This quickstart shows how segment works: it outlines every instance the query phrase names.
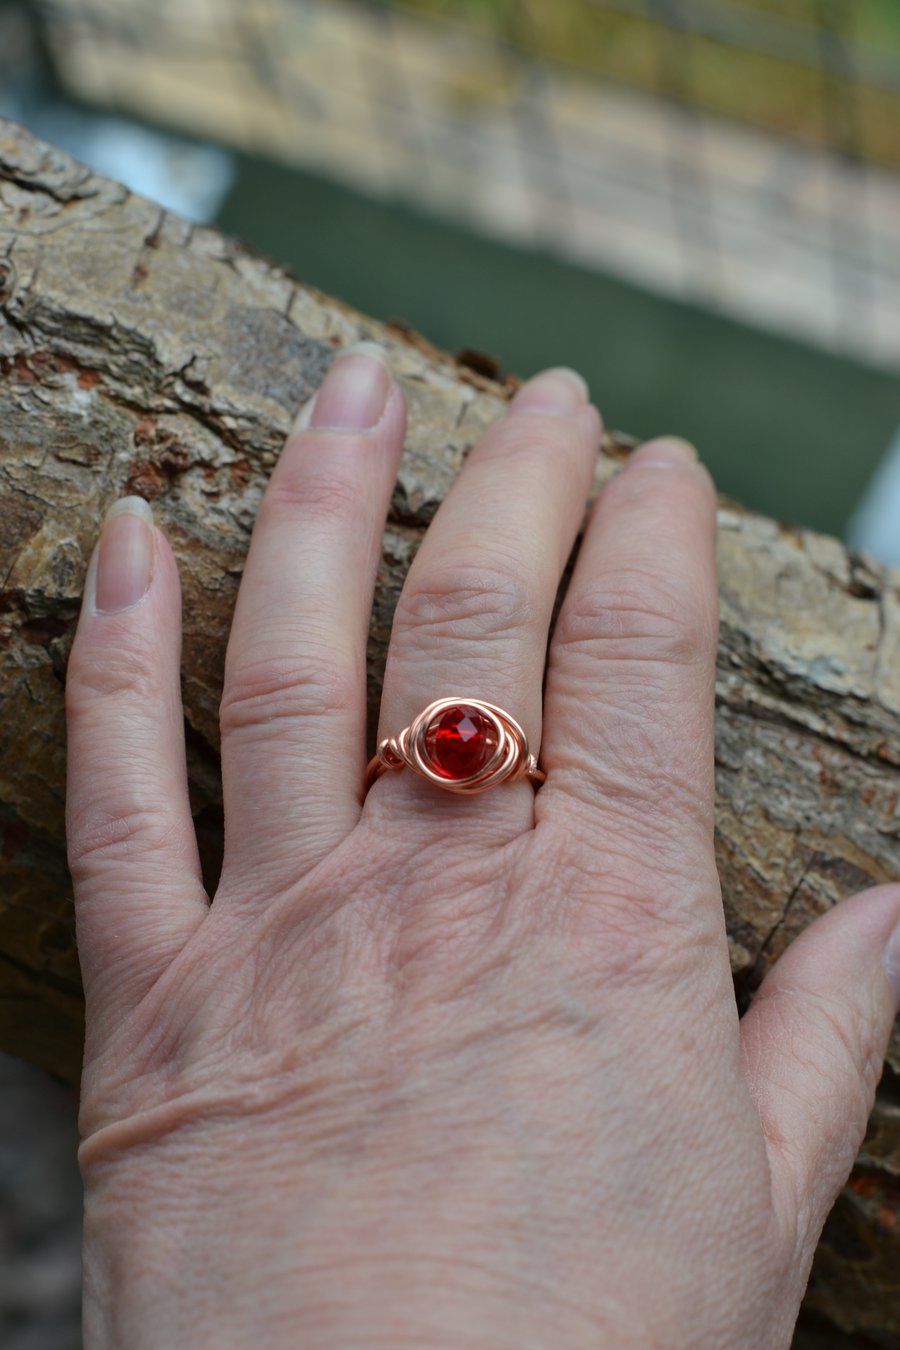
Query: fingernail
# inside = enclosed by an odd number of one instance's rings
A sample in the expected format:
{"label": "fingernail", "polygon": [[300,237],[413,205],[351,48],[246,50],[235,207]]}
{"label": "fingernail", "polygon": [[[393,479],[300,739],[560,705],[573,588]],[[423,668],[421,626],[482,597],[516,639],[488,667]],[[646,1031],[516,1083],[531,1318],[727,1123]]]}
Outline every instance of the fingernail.
{"label": "fingernail", "polygon": [[320,429],[363,431],[377,426],[385,410],[392,386],[392,377],[385,354],[375,343],[362,342],[343,350],[335,358],[315,398],[308,425]]}
{"label": "fingernail", "polygon": [[525,383],[508,403],[507,414],[534,412],[558,416],[569,416],[575,414],[586,404],[589,397],[588,385],[582,376],[577,372],[566,367],[557,367],[542,372]]}
{"label": "fingernail", "polygon": [[149,505],[142,497],[128,496],[114,502],[107,511],[99,540],[94,588],[94,607],[97,612],[109,614],[120,612],[136,604],[147,592],[151,579],[154,545],[153,513]]}
{"label": "fingernail", "polygon": [[898,1009],[900,1009],[900,926],[898,926],[889,939],[884,952],[884,963],[888,980],[893,990]]}
{"label": "fingernail", "polygon": [[627,462],[630,465],[645,467],[659,466],[668,467],[690,464],[696,464],[699,460],[698,452],[692,444],[685,440],[677,437],[664,437],[643,444],[632,453]]}

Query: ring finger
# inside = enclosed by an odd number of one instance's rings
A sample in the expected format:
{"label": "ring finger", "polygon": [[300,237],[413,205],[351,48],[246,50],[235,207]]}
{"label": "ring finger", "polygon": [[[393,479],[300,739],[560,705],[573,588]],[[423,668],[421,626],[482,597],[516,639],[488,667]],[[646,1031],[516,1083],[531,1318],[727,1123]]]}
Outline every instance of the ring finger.
{"label": "ring finger", "polygon": [[[471,697],[499,705],[521,724],[533,752],[538,753],[541,728],[541,691],[549,625],[560,579],[582,521],[600,442],[601,424],[597,411],[588,403],[585,383],[573,372],[554,368],[527,382],[470,454],[461,473],[438,510],[413,561],[396,608],[382,694],[379,739],[399,733],[430,701],[447,696]],[[476,799],[448,792],[409,769],[385,774],[371,786],[366,806],[367,815],[440,811],[443,820],[462,813],[493,822],[504,815],[514,833],[529,828],[533,817],[533,787],[520,780]]]}
{"label": "ring finger", "polygon": [[282,451],[257,515],[229,640],[220,713],[226,850],[223,872],[241,881],[252,875],[256,894],[263,876],[273,887],[298,878],[349,834],[358,819],[365,757],[365,657],[374,582],[386,514],[398,469],[405,429],[405,404],[378,349],[363,343],[340,354]]}

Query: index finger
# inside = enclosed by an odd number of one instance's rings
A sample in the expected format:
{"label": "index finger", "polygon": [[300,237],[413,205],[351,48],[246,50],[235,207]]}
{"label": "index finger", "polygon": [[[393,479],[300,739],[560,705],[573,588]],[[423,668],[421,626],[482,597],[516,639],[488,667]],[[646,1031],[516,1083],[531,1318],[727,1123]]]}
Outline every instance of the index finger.
{"label": "index finger", "polygon": [[642,446],[603,491],[591,513],[549,650],[542,760],[548,777],[536,799],[537,821],[555,821],[570,832],[576,821],[579,846],[607,892],[624,891],[622,920],[631,932],[636,921],[639,944],[649,940],[645,920],[658,930],[670,930],[673,920],[683,920],[689,933],[713,936],[727,959],[723,914],[713,858],[714,710],[718,613],[715,556],[716,498],[710,477],[686,442],[665,438]]}

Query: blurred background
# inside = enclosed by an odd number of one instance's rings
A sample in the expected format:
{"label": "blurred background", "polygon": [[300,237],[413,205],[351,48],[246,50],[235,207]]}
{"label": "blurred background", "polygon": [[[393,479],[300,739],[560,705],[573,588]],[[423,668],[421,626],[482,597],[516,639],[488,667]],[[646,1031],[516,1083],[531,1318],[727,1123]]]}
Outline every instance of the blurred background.
{"label": "blurred background", "polygon": [[[723,491],[764,512],[833,533],[900,564],[900,143],[900,0],[163,0],[0,0],[0,111],[179,213],[217,225],[289,266],[299,277],[382,319],[405,321],[448,350],[481,351],[522,376],[546,364],[571,364],[585,373],[610,425],[643,436],[671,430],[695,441]],[[77,1332],[77,1179],[71,1094],[20,1064],[0,1061],[0,1344],[6,1350],[76,1350]],[[796,1346],[866,1344],[804,1323]]]}

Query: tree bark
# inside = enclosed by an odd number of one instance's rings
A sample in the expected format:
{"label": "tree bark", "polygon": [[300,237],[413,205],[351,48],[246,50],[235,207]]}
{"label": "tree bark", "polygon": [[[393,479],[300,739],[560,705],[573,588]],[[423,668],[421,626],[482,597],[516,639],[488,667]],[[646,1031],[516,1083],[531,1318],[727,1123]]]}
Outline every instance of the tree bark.
{"label": "tree bark", "polygon": [[[410,406],[408,438],[387,525],[370,632],[369,663],[370,736],[374,735],[391,615],[406,571],[424,530],[478,434],[496,416],[515,381],[493,382],[472,355],[454,361],[411,332],[371,321],[207,228],[192,226],[84,168],[10,123],[0,122],[0,694],[0,818],[4,883],[0,897],[0,1046],[75,1082],[81,1061],[82,1007],[64,843],[64,675],[86,564],[104,508],[125,490],[150,498],[179,560],[184,596],[183,687],[191,797],[208,878],[213,885],[222,848],[217,716],[226,635],[250,530],[263,486],[298,407],[316,389],[336,347],[368,336],[386,345]],[[716,839],[734,973],[742,1001],[785,946],[811,919],[854,890],[900,874],[900,575],[827,539],[722,502],[720,513],[721,636],[718,667]],[[886,1075],[858,1166],[826,1230],[807,1302],[839,1325],[878,1338],[900,1331],[900,1038],[895,1034]],[[598,466],[595,493],[630,448],[628,437],[611,436]]]}

